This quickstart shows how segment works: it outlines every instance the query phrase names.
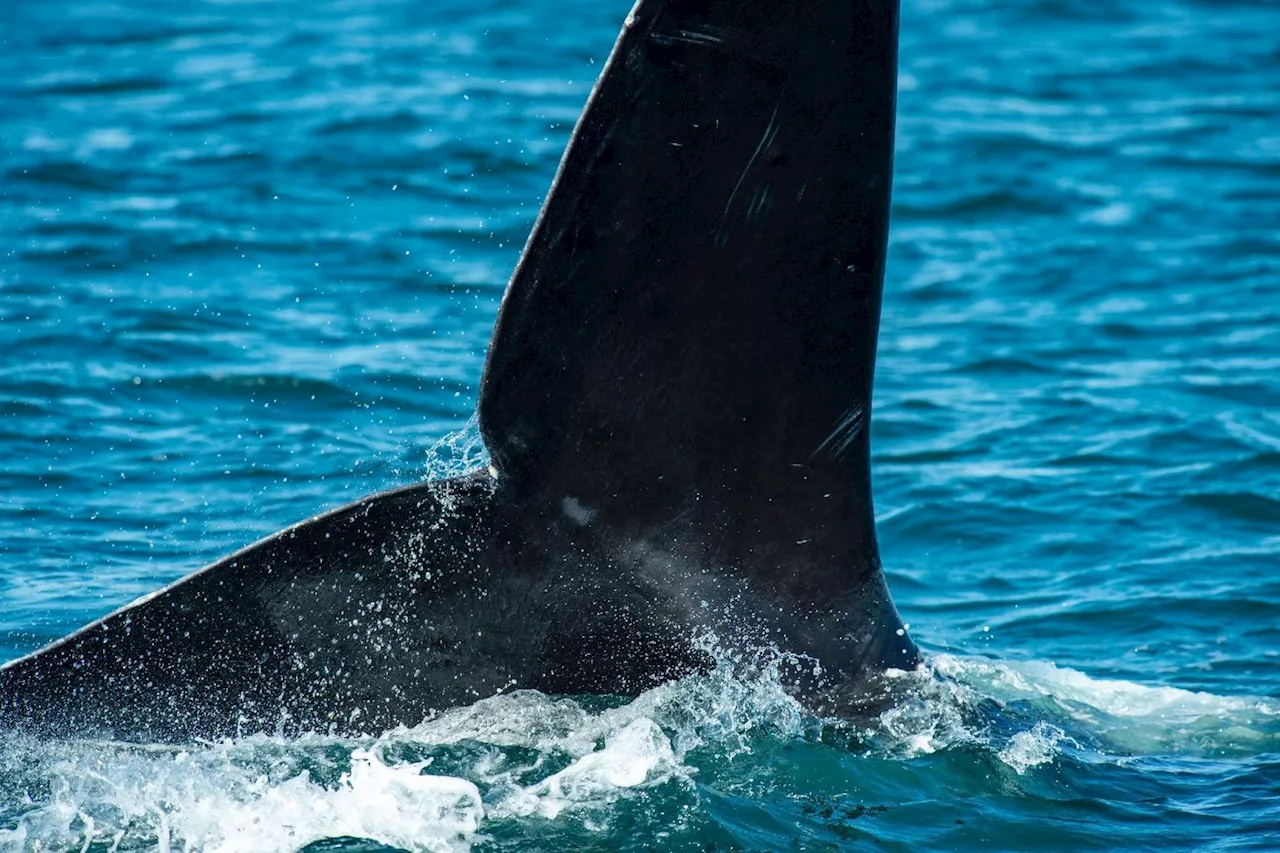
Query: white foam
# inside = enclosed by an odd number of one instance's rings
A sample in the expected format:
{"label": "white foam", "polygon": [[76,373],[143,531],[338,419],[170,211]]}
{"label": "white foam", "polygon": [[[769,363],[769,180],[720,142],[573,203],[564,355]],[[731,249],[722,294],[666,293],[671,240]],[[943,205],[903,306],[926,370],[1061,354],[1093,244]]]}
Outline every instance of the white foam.
{"label": "white foam", "polygon": [[963,718],[982,699],[1002,704],[1027,702],[1052,718],[1046,722],[1077,725],[1108,755],[1248,755],[1280,748],[1280,706],[1273,699],[1245,696],[1224,696],[1169,687],[1144,685],[1125,680],[1096,678],[1072,669],[1040,661],[1002,661],[942,654],[931,657],[923,671],[898,677],[915,681],[925,709],[904,728],[902,721],[910,702],[888,711],[883,721],[886,731],[904,740],[911,734],[922,740],[916,751],[925,752],[979,736]]}
{"label": "white foam", "polygon": [[658,725],[649,719],[641,718],[609,737],[603,748],[579,758],[567,767],[503,802],[502,812],[523,817],[535,813],[553,819],[569,808],[588,806],[596,808],[610,805],[624,790],[663,781],[683,771],[669,740]]}
{"label": "white foam", "polygon": [[[219,853],[295,851],[314,841],[345,836],[370,840],[408,851],[464,851],[483,838],[486,821],[509,819],[573,820],[588,831],[606,830],[620,802],[667,783],[686,785],[694,771],[682,762],[687,751],[710,744],[729,760],[749,752],[758,737],[790,739],[801,734],[802,712],[782,687],[774,665],[767,657],[744,668],[755,675],[741,678],[729,664],[713,673],[658,687],[621,706],[596,710],[527,690],[498,696],[447,712],[414,728],[398,728],[372,741],[313,736],[290,740],[260,736],[183,750],[104,743],[2,743],[4,754],[25,766],[33,790],[49,787],[0,839],[0,851],[27,849],[37,842],[45,849],[78,850],[91,843],[108,849],[121,840],[125,849]],[[453,776],[440,775],[425,755],[441,751],[466,761]]]}
{"label": "white foam", "polygon": [[[401,729],[388,735],[425,744],[449,744],[470,740],[500,746],[516,746],[545,751],[562,748],[579,755],[592,750],[598,734],[592,725],[592,717],[578,703],[565,699],[554,699],[536,691],[520,690],[483,699],[468,706],[448,710],[437,717],[410,729]],[[587,740],[581,743],[584,732]]]}
{"label": "white foam", "polygon": [[387,765],[373,752],[357,750],[351,755],[351,769],[332,790],[311,782],[305,773],[274,786],[265,777],[255,781],[254,797],[243,802],[216,795],[190,800],[172,823],[176,832],[189,845],[193,842],[211,853],[252,853],[267,850],[295,850],[313,841],[340,836],[364,838],[407,850],[439,852],[471,849],[469,842],[478,829],[484,813],[479,790],[471,781],[452,777],[421,774],[428,763]]}
{"label": "white foam", "polygon": [[1076,670],[1040,661],[1007,662],[942,654],[932,657],[930,667],[939,674],[954,678],[1005,699],[1047,697],[1079,704],[1114,716],[1162,721],[1188,720],[1207,715],[1255,714],[1265,717],[1280,717],[1280,704],[1259,697],[1230,697],[1163,686],[1154,687],[1123,680],[1095,678]]}
{"label": "white foam", "polygon": [[333,785],[319,784],[306,770],[283,778],[269,767],[246,767],[235,753],[252,754],[255,747],[226,746],[202,752],[133,751],[106,745],[87,744],[69,747],[52,771],[52,802],[24,816],[18,829],[0,842],[17,849],[38,838],[46,849],[86,849],[93,843],[117,844],[123,839],[149,839],[157,852],[198,851],[205,853],[285,853],[322,839],[346,836],[367,839],[417,853],[469,850],[484,813],[478,788],[466,779],[422,774],[430,762],[389,764],[374,750],[354,749],[349,768]]}
{"label": "white foam", "polygon": [[[9,830],[0,830],[0,851],[112,849],[222,853],[294,851],[316,841],[349,835],[409,851],[464,851],[483,841],[487,822],[518,820],[572,821],[587,832],[605,830],[623,803],[662,785],[690,786],[696,770],[684,762],[693,749],[730,763],[766,745],[813,739],[827,725],[807,715],[781,685],[777,656],[746,660],[710,648],[722,664],[714,672],[656,688],[621,706],[601,710],[527,690],[496,696],[373,739],[347,740],[314,736],[289,740],[261,736],[184,750],[97,743],[0,742],[0,767],[24,777],[17,785],[3,779]],[[1050,664],[937,655],[918,671],[896,674],[898,700],[855,739],[872,754],[904,759],[960,747],[982,749],[1019,775],[1058,761],[1067,750],[1088,760],[1114,761],[1141,754],[1220,755],[1233,749],[1253,754],[1280,749],[1280,719],[1273,700],[1222,696],[1092,677]],[[429,756],[448,755],[449,776]],[[37,799],[15,804],[24,787]]]}
{"label": "white foam", "polygon": [[1059,744],[1067,739],[1064,730],[1041,721],[1030,730],[1017,733],[1010,738],[1006,746],[997,753],[997,757],[1004,763],[1014,769],[1018,775],[1024,775],[1029,769],[1051,762],[1059,753]]}

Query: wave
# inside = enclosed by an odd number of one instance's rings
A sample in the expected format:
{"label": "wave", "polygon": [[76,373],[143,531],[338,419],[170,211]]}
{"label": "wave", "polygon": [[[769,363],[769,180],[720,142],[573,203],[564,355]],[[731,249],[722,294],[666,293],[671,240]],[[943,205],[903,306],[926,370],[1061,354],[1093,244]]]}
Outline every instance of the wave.
{"label": "wave", "polygon": [[[744,792],[761,799],[808,784],[807,773],[836,774],[844,785],[874,786],[878,774],[889,797],[916,763],[947,753],[956,773],[1001,767],[1008,786],[1055,762],[1119,767],[1139,756],[1249,760],[1280,750],[1280,702],[1266,698],[1221,696],[1098,678],[1051,664],[935,654],[919,671],[890,674],[896,703],[872,719],[854,722],[813,718],[785,691],[778,675],[780,656],[748,663],[723,655],[716,671],[656,688],[632,700],[552,697],[530,690],[495,696],[375,738],[341,739],[317,734],[291,739],[262,735],[183,747],[91,742],[0,741],[0,843],[0,849],[97,850],[293,851],[329,839],[365,839],[409,851],[461,851],[521,828],[598,837],[672,802],[688,813]],[[888,806],[846,806],[845,817],[858,820]],[[834,807],[806,806],[817,818]]]}

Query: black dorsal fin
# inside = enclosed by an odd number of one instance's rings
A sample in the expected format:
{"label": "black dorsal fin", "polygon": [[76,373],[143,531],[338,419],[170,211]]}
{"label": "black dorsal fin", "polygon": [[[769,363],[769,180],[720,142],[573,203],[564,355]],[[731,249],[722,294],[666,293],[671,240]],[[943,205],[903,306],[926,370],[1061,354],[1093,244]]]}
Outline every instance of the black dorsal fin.
{"label": "black dorsal fin", "polygon": [[719,560],[771,573],[793,600],[814,601],[880,581],[868,471],[868,421],[887,238],[895,105],[898,3],[888,0],[643,0],[635,7],[582,116],[502,305],[483,381],[480,408],[482,431],[507,488],[568,506],[595,523],[639,531],[722,530],[705,544]]}

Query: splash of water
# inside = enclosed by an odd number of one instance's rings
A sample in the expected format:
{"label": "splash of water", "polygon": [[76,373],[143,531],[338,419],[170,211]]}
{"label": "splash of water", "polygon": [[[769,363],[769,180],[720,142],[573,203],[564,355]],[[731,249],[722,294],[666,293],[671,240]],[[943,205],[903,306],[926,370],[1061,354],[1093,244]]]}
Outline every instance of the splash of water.
{"label": "splash of water", "polygon": [[[0,851],[294,851],[324,839],[361,838],[407,851],[465,851],[504,827],[542,821],[551,826],[573,825],[590,834],[604,834],[628,810],[648,808],[646,796],[660,792],[689,806],[718,795],[709,789],[725,767],[755,797],[786,783],[771,764],[791,750],[825,750],[839,772],[851,772],[854,757],[901,765],[940,754],[976,753],[1020,779],[1070,756],[1092,762],[1119,762],[1140,747],[1176,754],[1280,747],[1280,716],[1268,700],[1200,694],[1099,679],[1044,663],[1013,663],[938,654],[921,670],[894,676],[907,688],[895,706],[859,726],[809,716],[786,691],[778,674],[784,655],[748,660],[720,653],[713,672],[658,687],[626,703],[549,697],[531,690],[496,696],[372,739],[353,740],[314,736],[285,740],[264,736],[179,748],[84,742],[49,743],[12,739],[0,743]],[[1210,738],[1204,719],[1219,721]]]}

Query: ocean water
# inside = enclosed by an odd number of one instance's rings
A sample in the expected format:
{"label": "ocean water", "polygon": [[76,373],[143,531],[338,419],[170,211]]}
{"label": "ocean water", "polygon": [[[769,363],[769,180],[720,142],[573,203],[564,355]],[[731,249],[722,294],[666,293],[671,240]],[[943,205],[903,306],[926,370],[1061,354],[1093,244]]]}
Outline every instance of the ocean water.
{"label": "ocean water", "polygon": [[[1280,6],[1255,0],[904,0],[895,201],[873,420],[873,470],[881,549],[896,603],[928,657],[926,671],[901,675],[906,699],[866,727],[811,717],[784,693],[770,661],[723,658],[717,671],[614,703],[521,693],[488,700],[373,739],[253,737],[181,748],[0,738],[0,851],[1280,850]],[[380,0],[6,1],[0,20],[0,661],[21,655],[261,535],[364,494],[477,464],[474,398],[502,289],[629,0]]]}

